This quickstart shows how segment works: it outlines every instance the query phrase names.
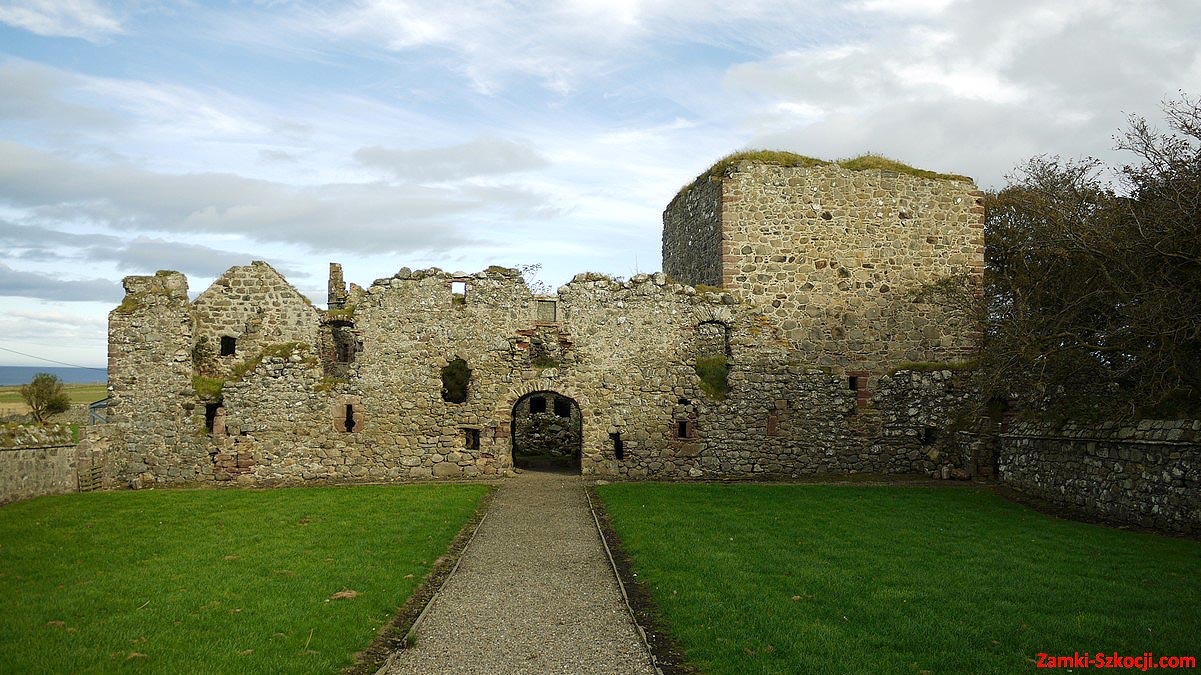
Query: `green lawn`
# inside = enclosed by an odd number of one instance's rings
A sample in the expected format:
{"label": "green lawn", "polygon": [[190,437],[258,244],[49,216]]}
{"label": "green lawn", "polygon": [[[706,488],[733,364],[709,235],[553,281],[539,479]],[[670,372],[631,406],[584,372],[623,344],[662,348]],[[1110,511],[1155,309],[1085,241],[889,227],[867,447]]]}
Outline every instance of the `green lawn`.
{"label": "green lawn", "polygon": [[1201,632],[1201,542],[1129,532],[1055,519],[975,489],[897,487],[658,484],[611,484],[597,488],[640,580],[645,582],[665,623],[693,665],[708,673],[875,672],[1012,672],[1033,670],[1037,653],[1115,652],[1126,655],[1198,655]]}
{"label": "green lawn", "polygon": [[[54,672],[136,670],[163,672],[332,672],[351,663],[353,653],[368,646],[443,553],[488,489],[482,485],[370,486],[347,488],[297,488],[259,491],[219,490],[108,492],[45,497],[0,508],[0,672]],[[358,593],[351,599],[330,597],[347,590]]]}

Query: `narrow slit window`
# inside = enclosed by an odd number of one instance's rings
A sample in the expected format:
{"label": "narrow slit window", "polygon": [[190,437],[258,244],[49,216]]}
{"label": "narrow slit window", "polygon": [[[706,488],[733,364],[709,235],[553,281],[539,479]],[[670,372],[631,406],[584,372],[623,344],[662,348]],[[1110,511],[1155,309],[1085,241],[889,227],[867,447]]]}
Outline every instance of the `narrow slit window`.
{"label": "narrow slit window", "polygon": [[609,436],[612,442],[614,454],[617,460],[624,460],[624,444],[621,438],[621,433],[610,433]]}
{"label": "narrow slit window", "polygon": [[687,438],[689,433],[689,424],[687,420],[679,420],[677,423],[677,438]]}
{"label": "narrow slit window", "polygon": [[466,428],[464,431],[465,448],[469,450],[480,450],[480,429]]}
{"label": "narrow slit window", "polygon": [[214,425],[218,409],[222,405],[219,403],[205,403],[205,427],[208,433],[212,434],[214,430]]}
{"label": "narrow slit window", "polygon": [[847,379],[848,385],[848,389],[852,391],[859,391],[859,376],[849,376]]}
{"label": "narrow slit window", "polygon": [[353,432],[355,428],[354,409],[352,404],[345,404],[345,411],[344,424],[346,432]]}
{"label": "narrow slit window", "polygon": [[565,418],[570,417],[571,409],[571,404],[569,400],[561,397],[555,397],[553,409],[556,416]]}
{"label": "narrow slit window", "polygon": [[530,410],[531,414],[536,414],[545,413],[547,409],[547,403],[545,397],[538,396],[530,399]]}
{"label": "narrow slit window", "polygon": [[236,338],[231,336],[222,336],[220,339],[220,356],[230,356],[235,354],[236,350]]}

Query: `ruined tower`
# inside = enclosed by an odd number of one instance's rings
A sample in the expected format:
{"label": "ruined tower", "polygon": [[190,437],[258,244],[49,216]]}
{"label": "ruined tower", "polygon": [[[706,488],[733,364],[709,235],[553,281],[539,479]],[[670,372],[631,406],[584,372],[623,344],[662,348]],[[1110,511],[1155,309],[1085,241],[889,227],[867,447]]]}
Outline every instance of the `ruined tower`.
{"label": "ruined tower", "polygon": [[982,194],[969,178],[917,170],[873,157],[836,163],[789,155],[781,166],[779,155],[765,162],[752,153],[729,157],[682,190],[663,212],[663,271],[683,283],[721,287],[758,306],[778,321],[795,350],[813,363],[837,369],[864,384],[905,362],[948,362],[966,357],[978,335],[977,326],[967,317],[957,317],[932,304],[915,301],[915,294],[927,284],[946,278],[956,279],[966,292],[977,292],[982,282],[984,255]]}

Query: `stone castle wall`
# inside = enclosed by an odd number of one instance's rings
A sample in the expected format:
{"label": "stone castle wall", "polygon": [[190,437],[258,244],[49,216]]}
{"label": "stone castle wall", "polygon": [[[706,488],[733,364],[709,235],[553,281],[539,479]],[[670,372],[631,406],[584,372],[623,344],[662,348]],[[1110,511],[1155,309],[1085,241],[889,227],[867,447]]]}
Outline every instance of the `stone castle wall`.
{"label": "stone castle wall", "polygon": [[1026,423],[1017,424],[999,438],[997,454],[998,477],[1004,483],[1022,492],[1097,518],[1165,530],[1194,533],[1201,532],[1201,421],[1161,421],[1145,420],[1130,428],[1116,425],[1050,427]]}
{"label": "stone castle wall", "polygon": [[[218,397],[203,398],[192,386],[191,350],[200,335],[223,335],[244,322],[242,312],[212,313],[210,296],[186,304],[186,281],[177,275],[128,279],[140,301],[112,314],[110,335],[115,404],[103,438],[88,439],[93,461],[104,465],[108,484],[154,485],[202,482],[260,484],[314,481],[384,481],[491,476],[511,470],[515,406],[530,392],[548,392],[572,400],[581,438],[579,464],[584,474],[638,477],[690,477],[785,476],[827,472],[932,471],[941,460],[922,445],[917,432],[886,437],[896,414],[873,409],[839,377],[796,358],[775,322],[756,306],[722,293],[700,293],[657,273],[622,282],[596,275],[580,275],[551,298],[534,296],[516,271],[495,267],[472,275],[406,270],[363,289],[352,287],[342,308],[311,321],[315,332],[335,318],[359,349],[341,354],[322,348],[321,337],[262,345],[258,354],[234,358]],[[724,397],[705,392],[695,367],[699,356],[727,354],[729,388]],[[465,402],[450,402],[443,396],[442,369],[459,357],[472,369]],[[910,400],[902,395],[887,405],[904,408]],[[331,358],[343,367],[332,377]]]}
{"label": "stone castle wall", "polygon": [[[976,325],[946,315],[933,305],[913,302],[913,295],[926,283],[961,274],[967,287],[981,289],[983,268],[983,211],[978,190],[972,182],[925,178],[880,170],[850,171],[833,164],[804,168],[741,161],[724,178],[701,178],[672,202],[664,213],[664,271],[686,283],[711,283],[713,262],[721,263],[720,285],[761,308],[780,325],[795,349],[811,355],[814,363],[861,376],[865,385],[873,386],[881,373],[904,362],[946,362],[966,357],[976,340]],[[711,247],[690,247],[690,241],[712,239],[714,212],[721,235],[720,257]]]}
{"label": "stone castle wall", "polygon": [[[670,274],[640,275],[626,283],[585,273],[549,297],[534,296],[516,271],[497,267],[473,274],[403,270],[366,288],[345,285],[339,265],[330,264],[330,310],[317,310],[265,262],[232,268],[190,304],[185,279],[175,272],[127,279],[127,300],[110,316],[110,369],[114,391],[110,428],[87,439],[91,459],[113,484],[212,482],[266,483],[323,480],[396,480],[492,476],[512,468],[516,405],[530,392],[546,392],[573,400],[572,424],[580,436],[579,465],[584,474],[639,477],[790,476],[815,473],[936,471],[951,460],[931,431],[959,393],[932,373],[881,379],[877,398],[870,394],[885,365],[947,357],[967,343],[950,321],[934,326],[932,309],[915,306],[906,295],[920,284],[952,271],[978,272],[979,218],[972,185],[826,167],[798,170],[743,163],[723,180],[698,182],[665,212],[664,264]],[[465,401],[444,397],[442,370],[461,357],[472,371]],[[701,367],[727,371],[724,393],[700,382]],[[516,410],[523,438],[532,434],[526,409]],[[724,293],[677,283],[677,279],[728,288]]]}

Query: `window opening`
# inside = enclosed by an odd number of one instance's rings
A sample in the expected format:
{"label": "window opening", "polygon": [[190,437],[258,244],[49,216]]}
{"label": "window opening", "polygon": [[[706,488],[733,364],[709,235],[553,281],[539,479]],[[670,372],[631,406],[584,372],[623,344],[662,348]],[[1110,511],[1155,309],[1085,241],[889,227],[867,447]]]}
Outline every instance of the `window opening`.
{"label": "window opening", "polygon": [[698,345],[698,355],[703,357],[730,356],[729,335],[729,328],[725,323],[718,321],[706,321],[698,324],[696,331],[696,337]]}
{"label": "window opening", "polygon": [[852,391],[858,391],[859,387],[859,376],[849,376],[847,379],[848,385],[848,389]]}
{"label": "window opening", "polygon": [[621,433],[610,433],[609,436],[612,442],[615,456],[617,460],[624,460],[624,444],[621,438]]}
{"label": "window opening", "polygon": [[679,420],[677,423],[677,436],[680,438],[687,438],[689,429],[688,420]]}
{"label": "window opening", "polygon": [[465,304],[467,285],[465,281],[452,281],[450,285],[453,305],[461,305]]}
{"label": "window opening", "polygon": [[545,397],[538,396],[530,399],[530,410],[531,414],[536,414],[545,413],[547,408],[547,403]]}
{"label": "window opening", "polygon": [[356,337],[351,329],[346,326],[334,326],[331,330],[331,335],[334,343],[335,351],[335,358],[338,363],[353,363],[357,349],[357,342]]}
{"label": "window opening", "polygon": [[344,423],[346,432],[353,432],[355,427],[353,404],[345,404],[345,414]]}
{"label": "window opening", "polygon": [[468,428],[464,430],[465,432],[465,448],[471,450],[480,450],[480,430]]}
{"label": "window opening", "polygon": [[220,339],[220,356],[230,356],[235,354],[236,350],[236,338],[231,336],[222,336]]}
{"label": "window opening", "polygon": [[571,405],[569,400],[561,397],[556,397],[554,401],[554,405],[553,409],[556,416],[565,418],[570,417],[571,409]]}
{"label": "window opening", "polygon": [[221,405],[221,403],[205,403],[205,427],[208,433],[212,434],[214,430],[214,424],[218,409]]}
{"label": "window opening", "polygon": [[455,403],[462,403],[466,401],[468,396],[468,387],[472,371],[467,365],[466,361],[459,357],[455,357],[441,370],[442,390],[441,394],[444,401]]}
{"label": "window opening", "polygon": [[934,443],[938,437],[938,432],[936,428],[932,427],[924,427],[922,431],[921,438],[922,445],[929,445]]}

